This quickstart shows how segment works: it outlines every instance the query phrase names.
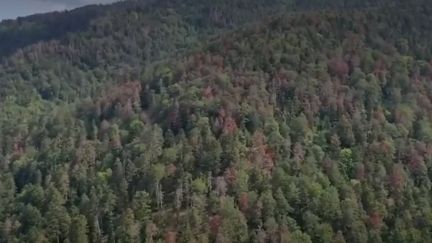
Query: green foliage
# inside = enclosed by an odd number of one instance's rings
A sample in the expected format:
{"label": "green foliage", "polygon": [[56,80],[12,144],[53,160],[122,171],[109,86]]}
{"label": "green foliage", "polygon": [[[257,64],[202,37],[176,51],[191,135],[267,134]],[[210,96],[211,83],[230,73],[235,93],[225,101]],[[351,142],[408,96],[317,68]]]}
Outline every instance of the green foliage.
{"label": "green foliage", "polygon": [[347,148],[341,150],[340,155],[341,170],[348,176],[349,175],[351,175],[353,169],[354,163],[353,153],[351,149]]}
{"label": "green foliage", "polygon": [[82,215],[76,215],[72,220],[71,224],[70,237],[70,241],[73,242],[82,242],[84,243],[89,242],[87,234],[88,234],[88,226],[87,219]]}
{"label": "green foliage", "polygon": [[[146,1],[127,1],[104,7],[90,7],[69,12],[36,16],[0,23],[0,184],[0,242],[352,242],[432,242],[431,176],[432,166],[432,64],[432,32],[428,26],[432,19],[432,5],[425,1],[359,1],[222,0]],[[303,9],[301,13],[286,13],[295,9]]]}
{"label": "green foliage", "polygon": [[239,242],[247,242],[248,238],[248,232],[247,223],[245,218],[243,214],[237,209],[235,207],[234,203],[232,199],[227,198],[222,203],[221,209],[222,223],[219,230],[219,237],[230,241]]}

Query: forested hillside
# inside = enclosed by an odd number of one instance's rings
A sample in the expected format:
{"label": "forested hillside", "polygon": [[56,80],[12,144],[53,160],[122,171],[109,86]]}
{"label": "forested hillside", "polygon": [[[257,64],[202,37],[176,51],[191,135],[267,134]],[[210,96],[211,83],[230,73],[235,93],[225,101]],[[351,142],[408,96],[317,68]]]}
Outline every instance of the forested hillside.
{"label": "forested hillside", "polygon": [[195,0],[166,0],[162,1],[129,1],[106,6],[91,6],[68,12],[34,16],[0,22],[0,242],[138,242],[297,243],[432,242],[432,4],[425,1],[383,1]]}

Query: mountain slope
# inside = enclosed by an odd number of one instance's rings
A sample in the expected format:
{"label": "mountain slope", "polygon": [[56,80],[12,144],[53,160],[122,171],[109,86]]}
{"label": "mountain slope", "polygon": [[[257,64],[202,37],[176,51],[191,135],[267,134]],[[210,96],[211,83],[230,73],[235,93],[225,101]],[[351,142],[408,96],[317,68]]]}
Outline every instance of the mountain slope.
{"label": "mountain slope", "polygon": [[[31,94],[34,90],[46,99],[62,99],[71,100],[78,93],[85,97],[95,91],[95,85],[128,78],[137,78],[141,68],[155,61],[175,56],[199,45],[209,36],[275,12],[280,12],[288,6],[289,1],[272,0],[266,3],[256,0],[256,4],[252,2],[239,4],[228,10],[224,1],[208,4],[204,1],[181,2],[177,1],[133,1],[102,7],[88,7],[61,14],[43,15],[6,22],[0,25],[0,54],[4,55],[0,71],[5,82],[12,83],[4,86],[18,86],[21,91]],[[59,88],[57,84],[47,80],[47,76],[55,80],[62,80],[63,87]],[[13,94],[13,90],[3,89],[2,97]],[[30,67],[41,72],[35,73],[21,68],[22,66]]]}
{"label": "mountain slope", "polygon": [[[210,36],[237,29],[243,25],[291,11],[325,7],[332,8],[348,8],[352,6],[370,6],[369,1],[323,1],[319,3],[314,1],[273,0],[269,1],[257,0],[249,1],[237,0],[233,2],[224,0],[213,1],[193,0],[188,1],[168,0],[158,1],[142,0],[140,1],[127,1],[105,6],[90,6],[67,12],[32,16],[15,20],[3,21],[0,25],[0,75],[8,88],[0,90],[0,98],[13,94],[17,89],[27,94],[26,96],[40,95],[46,99],[74,100],[77,93],[82,97],[94,94],[101,84],[120,81],[128,78],[139,79],[139,69],[156,61],[177,56],[187,51],[200,46]],[[382,0],[374,4],[405,1]],[[61,80],[62,88],[52,80]],[[38,72],[23,69],[23,67],[31,67]]]}
{"label": "mountain slope", "polygon": [[[431,242],[432,213],[431,209],[432,115],[432,53],[431,4],[346,10],[303,11],[296,13],[280,13],[276,5],[266,5],[260,0],[250,9],[260,9],[260,14],[246,9],[243,16],[235,10],[224,22],[217,18],[204,22],[202,9],[218,13],[203,1],[171,1],[153,4],[161,8],[116,9],[93,21],[88,30],[69,34],[66,39],[43,42],[6,56],[0,69],[1,98],[0,115],[0,220],[1,224],[0,241],[15,242],[293,242]],[[217,0],[214,4],[224,9],[243,8],[242,1],[235,5]],[[246,24],[255,15],[259,22]]]}

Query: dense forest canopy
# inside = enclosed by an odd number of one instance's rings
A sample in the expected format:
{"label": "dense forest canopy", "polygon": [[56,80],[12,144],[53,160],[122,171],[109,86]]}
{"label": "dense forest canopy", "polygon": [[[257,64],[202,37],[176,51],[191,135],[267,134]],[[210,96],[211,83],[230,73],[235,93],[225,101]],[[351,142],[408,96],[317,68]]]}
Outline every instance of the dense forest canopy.
{"label": "dense forest canopy", "polygon": [[106,6],[90,6],[67,12],[44,14],[0,22],[0,242],[215,242],[219,243],[242,242],[333,243],[354,242],[432,242],[432,26],[432,4],[427,1],[269,0],[166,0],[162,1],[128,1]]}

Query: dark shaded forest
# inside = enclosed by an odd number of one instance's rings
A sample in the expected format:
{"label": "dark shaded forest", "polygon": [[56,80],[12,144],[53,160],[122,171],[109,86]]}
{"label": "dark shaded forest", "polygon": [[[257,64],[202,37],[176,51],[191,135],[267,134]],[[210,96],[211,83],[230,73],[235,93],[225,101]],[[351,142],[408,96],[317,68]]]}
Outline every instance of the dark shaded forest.
{"label": "dark shaded forest", "polygon": [[162,1],[128,1],[106,6],[90,6],[71,11],[33,16],[0,22],[0,242],[82,242],[277,243],[359,243],[370,242],[415,243],[432,242],[432,19],[432,4],[427,1],[223,0],[166,0]]}

